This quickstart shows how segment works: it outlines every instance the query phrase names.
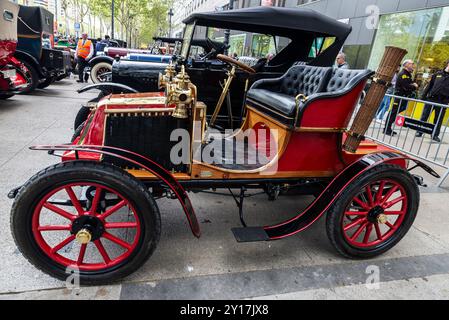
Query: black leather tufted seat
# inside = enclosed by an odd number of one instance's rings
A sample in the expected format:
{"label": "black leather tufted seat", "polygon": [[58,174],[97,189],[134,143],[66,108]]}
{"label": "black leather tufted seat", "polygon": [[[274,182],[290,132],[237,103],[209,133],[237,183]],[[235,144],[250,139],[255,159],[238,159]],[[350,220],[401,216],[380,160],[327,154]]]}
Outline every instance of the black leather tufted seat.
{"label": "black leather tufted seat", "polygon": [[[247,104],[282,122],[292,127],[296,125],[294,122],[296,117],[297,109],[299,106],[299,114],[312,101],[316,99],[337,96],[350,91],[362,80],[367,78],[373,73],[369,70],[336,69],[301,65],[292,67],[284,76],[278,79],[270,79],[257,81],[248,92],[247,97]],[[298,107],[296,104],[296,98],[300,93],[308,97],[307,102],[301,102]]]}
{"label": "black leather tufted seat", "polygon": [[344,89],[353,80],[358,78],[358,76],[367,72],[371,74],[371,71],[367,70],[361,70],[341,69],[333,69],[332,76],[328,83],[325,91],[329,93],[334,93]]}
{"label": "black leather tufted seat", "polygon": [[296,115],[296,98],[299,94],[303,94],[309,96],[325,90],[328,81],[332,73],[332,68],[315,67],[302,65],[292,67],[285,75],[277,79],[266,79],[256,82],[249,91],[247,95],[247,100],[248,104],[253,105],[276,118],[294,118]]}

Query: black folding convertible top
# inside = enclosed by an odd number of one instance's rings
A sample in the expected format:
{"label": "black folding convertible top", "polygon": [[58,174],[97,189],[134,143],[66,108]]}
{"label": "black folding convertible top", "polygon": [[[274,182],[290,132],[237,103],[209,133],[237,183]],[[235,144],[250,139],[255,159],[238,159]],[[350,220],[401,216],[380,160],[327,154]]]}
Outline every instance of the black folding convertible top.
{"label": "black folding convertible top", "polygon": [[[216,49],[221,47],[224,44],[221,42],[215,41],[208,39],[194,39],[190,42],[192,46],[198,46],[203,48],[206,52],[210,52],[212,49]],[[166,43],[170,43],[183,42],[183,39],[181,38],[158,37],[153,37],[153,40],[158,41],[160,41]]]}
{"label": "black folding convertible top", "polygon": [[53,14],[49,11],[41,7],[33,6],[22,6],[21,4],[19,13],[18,30],[18,35],[35,35],[43,32],[52,35],[53,33],[54,22],[54,18]]}
{"label": "black folding convertible top", "polygon": [[[197,13],[193,14],[183,21],[186,24],[194,23],[199,26],[236,30],[285,37],[291,39],[291,44],[286,48],[276,55],[274,59],[270,61],[269,65],[291,65],[291,63],[298,61],[306,61],[308,64],[316,66],[329,66],[333,64],[344,43],[352,30],[351,26],[309,9],[297,8],[267,7],[255,7],[242,9],[226,11],[202,13]],[[328,48],[313,59],[309,59],[309,53],[315,37],[335,37],[334,43]]]}
{"label": "black folding convertible top", "polygon": [[351,26],[333,19],[310,9],[271,7],[261,7],[263,6],[227,11],[196,13],[191,15],[183,22],[189,24],[194,22],[198,25],[227,29],[231,29],[272,35],[283,36],[294,39],[301,35],[301,32],[313,33],[317,35],[333,36],[339,39],[346,39],[352,30]]}

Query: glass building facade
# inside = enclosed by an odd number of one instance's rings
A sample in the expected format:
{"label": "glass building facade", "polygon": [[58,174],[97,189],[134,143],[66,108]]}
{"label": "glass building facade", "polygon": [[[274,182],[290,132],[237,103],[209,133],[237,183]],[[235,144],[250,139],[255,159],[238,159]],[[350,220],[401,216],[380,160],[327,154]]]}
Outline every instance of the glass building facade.
{"label": "glass building facade", "polygon": [[[382,57],[385,46],[394,46],[405,48],[408,52],[406,58],[414,60],[417,66],[415,76],[416,81],[419,85],[418,98],[422,98],[422,93],[430,81],[433,74],[437,71],[445,68],[449,59],[449,6],[437,8],[390,14],[381,16],[378,29],[372,47],[368,67],[373,70],[376,70]],[[414,105],[409,106],[407,113],[411,115],[412,110],[415,110],[414,117],[418,119],[422,113],[424,105],[420,104]],[[444,123],[447,123],[449,112],[444,119]]]}
{"label": "glass building facade", "polygon": [[444,68],[449,58],[449,6],[438,8],[383,15],[380,20],[379,27],[373,44],[369,61],[368,67],[375,70],[380,62],[385,46],[396,46],[407,49],[408,53],[407,58],[415,61],[417,65],[416,79],[420,85],[422,91],[433,73]]}

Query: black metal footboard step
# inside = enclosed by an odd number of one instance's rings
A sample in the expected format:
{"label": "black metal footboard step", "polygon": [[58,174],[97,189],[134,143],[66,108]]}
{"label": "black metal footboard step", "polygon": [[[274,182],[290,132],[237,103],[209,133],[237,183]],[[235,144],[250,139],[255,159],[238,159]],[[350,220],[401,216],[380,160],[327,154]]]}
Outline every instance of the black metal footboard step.
{"label": "black metal footboard step", "polygon": [[264,229],[260,227],[248,227],[246,228],[235,228],[231,229],[237,242],[241,243],[266,241],[270,240],[269,236],[268,235]]}

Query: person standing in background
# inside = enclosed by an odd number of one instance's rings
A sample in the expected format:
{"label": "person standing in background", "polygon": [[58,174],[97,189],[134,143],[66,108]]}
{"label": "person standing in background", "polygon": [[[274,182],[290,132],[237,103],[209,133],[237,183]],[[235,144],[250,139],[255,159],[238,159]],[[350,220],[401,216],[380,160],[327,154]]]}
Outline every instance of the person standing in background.
{"label": "person standing in background", "polygon": [[78,67],[79,78],[78,83],[88,82],[89,75],[84,73],[85,69],[88,65],[89,60],[93,57],[94,53],[94,49],[93,42],[88,39],[88,34],[83,32],[81,40],[79,39],[75,55],[77,59]]}
{"label": "person standing in background", "polygon": [[337,67],[340,69],[349,69],[349,65],[346,61],[346,54],[342,52],[340,53],[339,53],[336,59]]}
{"label": "person standing in background", "polygon": [[[412,98],[419,86],[413,79],[413,74],[416,66],[413,60],[406,60],[403,64],[402,71],[398,75],[395,87],[395,95],[406,98]],[[394,100],[392,109],[388,117],[384,131],[383,131],[385,135],[393,136],[398,133],[392,130],[392,126],[395,122],[398,114],[404,112],[407,108],[408,103],[407,99],[395,98]]]}
{"label": "person standing in background", "polygon": [[[437,72],[433,75],[429,84],[424,91],[422,96],[422,100],[433,102],[439,104],[449,104],[449,61],[448,59],[445,69]],[[421,120],[425,122],[429,121],[430,116],[433,109],[435,112],[435,129],[433,133],[432,138],[435,142],[441,142],[441,139],[439,137],[445,114],[446,109],[441,107],[435,106],[432,110],[432,105],[425,105],[422,115]],[[423,133],[419,132],[415,135],[418,137],[422,137]]]}
{"label": "person standing in background", "polygon": [[400,72],[401,66],[399,65],[397,70],[389,87],[383,100],[378,112],[376,116],[376,119],[381,121],[384,119],[385,115],[389,109],[391,102],[391,98],[392,97],[386,95],[392,95],[394,94],[394,92],[397,80],[398,74]]}

